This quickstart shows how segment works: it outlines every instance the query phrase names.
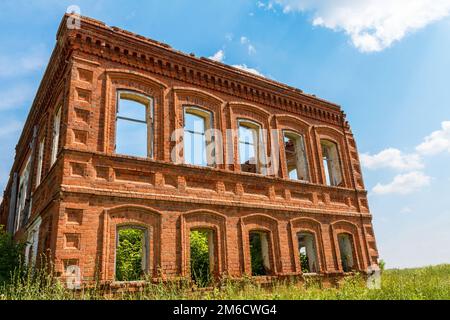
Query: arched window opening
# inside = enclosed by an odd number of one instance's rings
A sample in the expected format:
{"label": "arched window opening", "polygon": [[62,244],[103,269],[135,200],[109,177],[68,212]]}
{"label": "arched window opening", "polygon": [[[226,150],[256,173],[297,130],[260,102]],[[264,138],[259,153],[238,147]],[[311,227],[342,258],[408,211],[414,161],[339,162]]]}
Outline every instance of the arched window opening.
{"label": "arched window opening", "polygon": [[116,256],[116,281],[136,281],[143,280],[148,270],[149,263],[148,260],[148,233],[146,229],[139,227],[127,226],[118,228],[117,233]]}
{"label": "arched window opening", "polygon": [[338,235],[338,240],[341,258],[341,262],[343,271],[346,272],[351,272],[354,268],[355,263],[354,262],[355,260],[353,246],[353,240],[351,235],[344,233]]}
{"label": "arched window opening", "polygon": [[286,163],[288,174],[290,179],[295,180],[308,181],[310,180],[304,139],[303,136],[294,133],[288,132],[284,132],[284,143],[285,151]]}
{"label": "arched window opening", "polygon": [[18,229],[22,226],[26,213],[25,211],[26,207],[26,203],[28,190],[31,167],[31,156],[28,156],[24,166],[21,172],[19,180],[19,184],[17,192],[17,197],[16,210],[14,227],[14,231],[18,231]]}
{"label": "arched window opening", "polygon": [[316,273],[319,271],[319,267],[317,259],[317,251],[315,241],[315,236],[310,233],[299,233],[298,236],[299,256],[301,265],[301,269],[303,273]]}
{"label": "arched window opening", "polygon": [[190,265],[191,279],[195,282],[198,287],[208,287],[214,279],[214,273],[216,266],[215,234],[214,230],[206,229],[198,229],[196,230],[191,230],[190,235]]}
{"label": "arched window opening", "polygon": [[184,107],[184,160],[186,164],[202,166],[215,166],[215,152],[214,148],[207,147],[213,142],[212,128],[213,124],[212,113],[196,107]]}
{"label": "arched window opening", "polygon": [[117,154],[148,158],[153,158],[153,136],[154,132],[153,123],[153,99],[149,97],[136,93],[127,91],[118,91],[118,102],[116,122],[116,142],[115,151]]}
{"label": "arched window opening", "polygon": [[327,185],[332,186],[341,186],[343,182],[341,165],[340,163],[338,149],[336,143],[332,142],[328,140],[321,140],[321,145],[323,161],[323,166],[325,173],[325,181]]}
{"label": "arched window opening", "polygon": [[248,120],[239,120],[239,156],[241,167],[241,172],[259,173],[263,173],[264,150],[262,141],[261,128],[258,124]]}
{"label": "arched window opening", "polygon": [[260,276],[269,275],[271,272],[271,267],[269,255],[270,254],[269,245],[269,237],[267,232],[254,231],[249,233],[249,237],[251,260],[251,264],[252,276]]}
{"label": "arched window opening", "polygon": [[61,111],[62,107],[60,106],[57,110],[54,116],[53,123],[52,145],[51,154],[51,167],[56,162],[57,156],[59,149],[60,127],[61,127]]}

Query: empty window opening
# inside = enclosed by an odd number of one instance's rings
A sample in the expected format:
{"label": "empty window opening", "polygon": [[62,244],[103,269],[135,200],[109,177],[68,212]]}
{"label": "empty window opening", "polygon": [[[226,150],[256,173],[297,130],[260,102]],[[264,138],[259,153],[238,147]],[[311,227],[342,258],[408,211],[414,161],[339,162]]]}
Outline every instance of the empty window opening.
{"label": "empty window opening", "polygon": [[316,246],[315,242],[315,238],[313,234],[309,233],[298,233],[299,256],[301,265],[301,269],[303,273],[314,273],[318,272],[318,266]]}
{"label": "empty window opening", "polygon": [[352,236],[348,234],[339,234],[338,237],[339,247],[340,251],[342,268],[344,272],[349,272],[353,270],[354,268],[354,258],[353,243]]}
{"label": "empty window opening", "polygon": [[149,97],[137,93],[124,91],[118,91],[118,99],[116,135],[116,153],[119,154],[147,158],[153,158],[153,100]]}
{"label": "empty window opening", "polygon": [[53,135],[52,146],[51,161],[51,165],[53,165],[56,161],[57,156],[59,149],[60,128],[61,124],[61,111],[62,107],[59,107],[56,113],[55,114],[53,124]]}
{"label": "empty window opening", "polygon": [[215,262],[215,232],[212,230],[192,230],[190,233],[190,266],[191,278],[198,287],[206,287],[210,285],[214,278]]}
{"label": "empty window opening", "polygon": [[213,142],[213,138],[211,134],[212,130],[212,115],[210,112],[194,107],[185,107],[184,112],[184,159],[186,164],[189,164],[201,166],[215,166],[215,155],[213,154],[214,148],[207,148]]}
{"label": "empty window opening", "polygon": [[341,186],[343,181],[342,178],[342,174],[337,145],[333,142],[326,140],[321,140],[321,144],[323,161],[323,166],[325,173],[326,184],[330,186]]}
{"label": "empty window opening", "polygon": [[249,236],[251,259],[251,264],[252,276],[260,276],[269,275],[271,271],[269,253],[269,245],[268,234],[265,232],[250,232]]}
{"label": "empty window opening", "polygon": [[294,133],[290,133],[286,132],[284,135],[284,141],[286,162],[289,178],[294,180],[309,181],[309,175],[308,164],[307,160],[304,140],[303,136]]}
{"label": "empty window opening", "polygon": [[28,190],[29,178],[31,167],[31,158],[29,155],[26,161],[25,165],[20,175],[18,191],[17,196],[16,210],[15,231],[19,229],[22,223],[24,217],[24,213],[26,205],[27,192]]}
{"label": "empty window opening", "polygon": [[244,120],[239,120],[239,154],[241,169],[242,172],[258,173],[262,173],[262,159],[263,153],[262,148],[260,126],[257,124],[250,121]]}
{"label": "empty window opening", "polygon": [[40,217],[33,224],[30,228],[29,232],[28,233],[27,241],[25,249],[25,257],[24,261],[26,265],[33,267],[36,265],[36,261],[38,252],[39,238],[39,233],[41,221]]}
{"label": "empty window opening", "polygon": [[117,236],[116,259],[116,281],[138,281],[144,279],[146,273],[148,268],[147,256],[148,240],[148,236],[146,230],[138,227],[124,227],[118,229]]}
{"label": "empty window opening", "polygon": [[42,177],[43,161],[43,155],[44,151],[45,141],[46,140],[42,139],[39,144],[38,156],[37,161],[38,161],[37,165],[36,180],[36,187],[38,187],[40,185]]}

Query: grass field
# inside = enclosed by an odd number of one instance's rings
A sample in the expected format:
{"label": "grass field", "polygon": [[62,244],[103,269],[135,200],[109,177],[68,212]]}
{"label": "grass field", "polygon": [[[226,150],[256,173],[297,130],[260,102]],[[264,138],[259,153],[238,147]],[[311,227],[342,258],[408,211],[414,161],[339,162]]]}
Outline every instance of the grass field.
{"label": "grass field", "polygon": [[[416,269],[394,270],[387,270],[383,272],[381,289],[371,290],[367,288],[362,278],[357,276],[347,278],[339,288],[321,289],[312,283],[306,286],[279,284],[270,289],[265,289],[248,281],[243,285],[225,285],[220,289],[216,289],[209,291],[194,291],[190,289],[158,285],[147,285],[141,293],[125,294],[114,297],[114,299],[153,300],[195,299],[202,300],[226,300],[230,299],[241,300],[311,300],[422,300],[426,299],[441,300],[450,300],[450,265],[440,265],[438,266]],[[96,290],[88,290],[76,295],[59,284],[54,282],[50,277],[45,276],[38,279],[17,279],[8,285],[1,285],[0,290],[0,300],[58,300],[79,299],[84,300],[107,299]]]}

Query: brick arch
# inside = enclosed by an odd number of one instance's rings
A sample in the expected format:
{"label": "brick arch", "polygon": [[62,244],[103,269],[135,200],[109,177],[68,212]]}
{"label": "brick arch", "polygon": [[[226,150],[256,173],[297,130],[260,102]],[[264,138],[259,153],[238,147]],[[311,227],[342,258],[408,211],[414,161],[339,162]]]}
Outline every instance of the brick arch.
{"label": "brick arch", "polygon": [[[215,137],[216,148],[220,150],[217,155],[223,155],[223,150],[224,146],[223,144],[224,134],[223,129],[225,126],[223,122],[222,110],[225,102],[217,96],[203,90],[190,87],[174,87],[173,92],[174,100],[170,107],[171,108],[171,112],[174,116],[170,121],[169,127],[171,132],[175,132],[175,130],[184,128],[184,107],[189,106],[196,107],[212,114],[212,129],[217,129],[222,133],[220,137],[216,136]],[[177,143],[181,143],[182,135],[180,131],[173,142],[172,137],[168,137],[171,141],[171,149],[173,149]],[[177,154],[177,161],[181,162],[182,158],[183,158],[181,154]]]}
{"label": "brick arch", "polygon": [[329,134],[331,136],[339,136],[344,137],[344,132],[333,127],[326,125],[317,125],[315,126],[314,126],[318,132],[321,132],[325,134]]}
{"label": "brick arch", "polygon": [[293,130],[297,131],[301,133],[308,133],[310,130],[312,126],[311,124],[304,120],[299,117],[287,114],[278,114],[274,116],[277,121],[278,126],[284,127]]}
{"label": "brick arch", "polygon": [[243,102],[233,102],[233,101],[228,103],[229,106],[232,111],[236,114],[248,112],[255,114],[256,116],[255,120],[259,119],[259,121],[263,122],[268,121],[269,117],[271,116],[270,113],[263,108],[258,106],[254,104]]}
{"label": "brick arch", "polygon": [[251,261],[250,252],[249,233],[252,231],[261,231],[269,233],[269,247],[270,253],[269,257],[273,275],[282,272],[281,259],[280,240],[278,226],[278,220],[268,215],[255,213],[245,216],[240,219],[241,233],[241,248],[242,252],[241,254],[243,261],[243,272],[247,274],[251,274]]}
{"label": "brick arch", "polygon": [[315,238],[315,243],[317,252],[317,256],[319,263],[319,271],[322,272],[326,271],[326,256],[324,246],[324,241],[322,233],[322,224],[317,220],[312,218],[304,217],[295,218],[290,221],[291,237],[293,252],[292,256],[294,259],[293,265],[295,266],[296,272],[301,272],[301,268],[297,253],[298,247],[298,241],[297,234],[300,232],[307,232],[313,234]]}
{"label": "brick arch", "polygon": [[117,79],[121,79],[129,81],[133,81],[147,84],[147,85],[156,89],[162,90],[167,88],[167,85],[157,79],[147,75],[147,74],[127,70],[119,69],[107,69],[105,72],[111,80]]}
{"label": "brick arch", "polygon": [[355,224],[349,221],[345,220],[336,221],[330,225],[330,238],[332,239],[333,251],[335,259],[335,265],[336,269],[342,272],[342,266],[340,256],[340,250],[338,240],[338,235],[344,233],[351,235],[353,244],[353,249],[355,257],[356,263],[356,270],[362,271],[366,269],[366,264],[364,260],[363,250],[362,245],[359,227]]}
{"label": "brick arch", "polygon": [[129,226],[134,226],[144,228],[148,234],[148,250],[147,254],[149,258],[148,274],[152,276],[156,276],[161,263],[161,224],[162,214],[158,211],[149,207],[137,205],[121,205],[109,209],[105,209],[103,213],[102,234],[103,243],[102,248],[102,269],[101,279],[108,281],[114,280],[115,274],[115,256],[117,237],[117,231],[118,227]]}
{"label": "brick arch", "polygon": [[217,277],[228,271],[227,250],[227,219],[225,215],[211,210],[193,210],[184,213],[180,216],[181,234],[181,246],[182,250],[181,259],[181,276],[188,276],[190,268],[190,257],[190,231],[194,229],[207,229],[215,232],[214,238],[215,240],[214,249],[217,254],[215,254],[215,272]]}
{"label": "brick arch", "polygon": [[116,130],[115,122],[116,124],[117,90],[126,90],[145,95],[153,99],[154,125],[154,155],[156,158],[161,157],[161,147],[163,144],[163,129],[164,125],[163,121],[164,115],[165,91],[167,90],[167,86],[159,80],[142,73],[117,69],[109,69],[105,71],[106,82],[104,96],[105,106],[104,115],[105,119],[103,152],[114,153]]}
{"label": "brick arch", "polygon": [[173,91],[178,94],[183,94],[181,93],[190,94],[196,96],[201,97],[207,101],[214,104],[218,104],[220,105],[224,103],[224,100],[223,100],[219,97],[207,91],[191,87],[173,87]]}

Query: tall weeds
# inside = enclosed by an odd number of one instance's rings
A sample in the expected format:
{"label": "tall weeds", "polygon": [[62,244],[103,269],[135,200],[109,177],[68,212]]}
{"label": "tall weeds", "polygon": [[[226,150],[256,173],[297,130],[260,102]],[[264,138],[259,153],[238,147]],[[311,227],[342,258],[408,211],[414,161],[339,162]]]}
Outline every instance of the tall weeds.
{"label": "tall weeds", "polygon": [[0,300],[85,300],[108,299],[143,300],[183,300],[187,299],[200,300],[247,300],[251,299],[262,300],[393,300],[443,299],[450,300],[450,265],[441,265],[439,266],[417,269],[395,270],[388,270],[383,273],[381,289],[375,290],[368,289],[363,278],[357,275],[344,279],[337,288],[322,288],[317,281],[309,280],[304,283],[294,283],[280,282],[264,288],[249,277],[238,279],[223,278],[212,290],[193,290],[188,281],[161,281],[157,283],[147,282],[136,292],[125,290],[121,293],[109,294],[101,289],[100,285],[75,291],[66,289],[59,279],[53,276],[52,268],[45,268],[35,271],[30,269],[24,270],[17,270],[12,274],[9,282],[0,284]]}

